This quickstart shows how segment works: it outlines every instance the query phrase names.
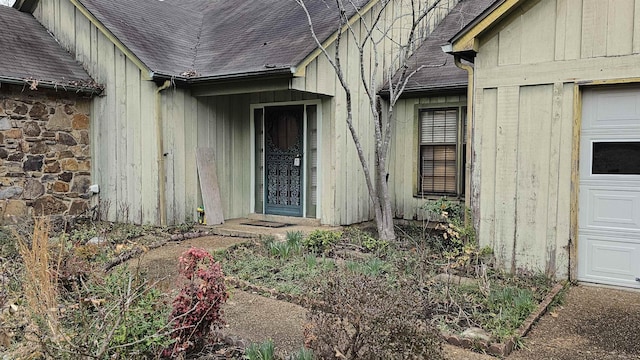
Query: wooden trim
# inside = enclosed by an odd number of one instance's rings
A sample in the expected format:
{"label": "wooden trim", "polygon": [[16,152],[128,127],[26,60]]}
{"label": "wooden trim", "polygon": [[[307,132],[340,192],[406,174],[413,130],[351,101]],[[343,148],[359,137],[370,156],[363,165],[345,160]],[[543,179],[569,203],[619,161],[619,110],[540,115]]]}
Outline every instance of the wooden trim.
{"label": "wooden trim", "polygon": [[528,0],[505,0],[503,3],[476,24],[468,29],[452,43],[452,49],[454,53],[466,51],[478,51],[479,45],[477,38],[481,34],[514,9],[514,8]]}
{"label": "wooden trim", "polygon": [[[546,84],[552,84],[557,82],[574,83],[581,85],[592,85],[615,84],[640,81],[640,67],[638,67],[638,55],[626,55],[614,58],[616,63],[612,63],[611,57],[600,57],[567,61],[558,61],[529,64],[512,65],[489,68],[477,73],[475,81],[477,88],[488,88],[508,86],[520,86]],[[607,69],[605,73],[600,69]]]}
{"label": "wooden trim", "polygon": [[582,81],[576,82],[580,86],[589,86],[606,85],[610,85],[631,84],[640,83],[640,77],[634,77],[630,78],[612,79],[596,80]]}
{"label": "wooden trim", "polygon": [[122,52],[130,60],[141,70],[142,80],[151,80],[151,70],[131,51],[109,30],[87,9],[81,4],[79,0],[69,0],[94,26]]}
{"label": "wooden trim", "polygon": [[570,197],[571,201],[570,208],[570,227],[569,260],[569,280],[577,280],[578,262],[578,233],[579,177],[580,142],[581,130],[582,108],[582,99],[581,88],[579,84],[575,82],[574,86],[573,103],[573,125],[572,144],[571,167],[571,186]]}
{"label": "wooden trim", "polygon": [[[336,31],[327,39],[322,43],[322,47],[326,49],[337,39],[339,33],[343,33],[344,32],[357,21],[361,19],[362,15],[367,14],[374,6],[378,4],[379,0],[372,0],[353,16],[340,30],[340,32]],[[312,52],[296,66],[296,69],[294,73],[294,77],[302,77],[306,76],[306,67],[319,56],[322,54],[322,50],[317,46],[316,49]]]}

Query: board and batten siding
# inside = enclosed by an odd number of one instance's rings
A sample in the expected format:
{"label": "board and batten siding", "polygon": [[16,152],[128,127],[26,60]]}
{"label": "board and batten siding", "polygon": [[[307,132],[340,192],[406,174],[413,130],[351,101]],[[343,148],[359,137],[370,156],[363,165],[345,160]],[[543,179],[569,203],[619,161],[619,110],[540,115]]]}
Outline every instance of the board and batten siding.
{"label": "board and batten siding", "polygon": [[399,219],[412,220],[421,220],[428,219],[429,215],[425,212],[424,207],[428,201],[440,198],[439,196],[418,196],[419,158],[419,125],[418,112],[420,108],[439,108],[456,107],[467,100],[466,95],[449,95],[447,96],[430,96],[400,99],[396,105],[395,113],[396,119],[393,130],[394,134],[390,148],[389,179],[389,186],[394,216]]}
{"label": "board and batten siding", "polygon": [[573,146],[578,142],[580,86],[608,80],[625,82],[640,76],[640,0],[542,0],[527,2],[480,38],[480,46],[475,63],[475,117],[473,133],[472,208],[481,246],[492,246],[500,264],[513,272],[521,268],[541,271],[562,278],[569,276],[572,228],[572,185]]}
{"label": "board and batten siding", "polygon": [[[374,215],[362,167],[352,138],[346,123],[346,95],[331,65],[322,53],[305,67],[305,76],[294,79],[292,87],[301,91],[332,96],[329,109],[324,109],[323,138],[320,144],[324,166],[321,174],[321,184],[332,184],[322,195],[321,218],[323,223],[335,225],[346,225],[371,220]],[[360,64],[357,42],[349,32],[343,34],[340,44],[340,51],[345,78],[351,89],[352,97],[353,124],[360,138],[371,171],[374,172],[374,131],[370,103],[360,79]],[[389,33],[391,39],[406,39],[412,22],[408,12],[410,1],[403,0],[390,3],[382,17],[380,28],[391,29]],[[378,48],[380,65],[376,80],[379,88],[387,80],[388,71],[395,72],[397,68],[397,56],[398,46],[389,39],[385,39]],[[420,31],[425,34],[430,32],[458,2],[458,0],[441,0],[440,5],[425,19]],[[358,40],[363,39],[376,11],[375,7],[352,25]],[[364,72],[370,76],[375,59],[373,49],[370,47],[364,50]],[[327,48],[328,54],[335,55],[335,44]],[[428,6],[433,0],[421,2],[421,6]],[[388,166],[393,166],[389,157]],[[404,192],[415,191],[408,188]],[[390,189],[392,197],[394,189]]]}
{"label": "board and batten siding", "polygon": [[[156,114],[156,84],[145,79],[146,74],[117,47],[68,0],[48,0],[39,2],[34,15],[85,68],[98,83],[105,85],[103,96],[94,97],[91,108],[92,179],[100,188],[100,200],[109,204],[108,220],[160,224]],[[162,92],[162,118],[164,130],[167,219],[169,224],[180,223],[193,218],[196,206],[195,194],[197,185],[195,166],[195,148],[188,142],[196,138],[196,100],[183,90],[171,88]]]}

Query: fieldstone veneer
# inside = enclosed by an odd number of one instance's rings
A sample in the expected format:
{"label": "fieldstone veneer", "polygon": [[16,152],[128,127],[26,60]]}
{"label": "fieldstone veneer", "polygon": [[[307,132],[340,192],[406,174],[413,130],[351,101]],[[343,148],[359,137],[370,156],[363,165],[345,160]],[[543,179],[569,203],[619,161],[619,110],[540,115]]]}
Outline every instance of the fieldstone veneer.
{"label": "fieldstone veneer", "polygon": [[17,86],[1,85],[0,90],[0,213],[3,219],[11,217],[50,215],[78,215],[88,208],[87,191],[91,181],[90,176],[91,165],[89,141],[89,114],[90,100],[79,95],[60,91],[40,90],[34,91]]}

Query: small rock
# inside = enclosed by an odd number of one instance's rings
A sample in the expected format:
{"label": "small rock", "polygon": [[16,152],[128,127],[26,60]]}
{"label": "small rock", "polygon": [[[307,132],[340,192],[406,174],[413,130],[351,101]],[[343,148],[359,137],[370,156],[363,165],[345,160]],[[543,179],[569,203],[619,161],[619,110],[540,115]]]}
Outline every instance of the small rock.
{"label": "small rock", "polygon": [[34,200],[38,198],[44,194],[45,190],[44,185],[39,181],[32,179],[26,180],[24,194],[24,199],[30,200]]}
{"label": "small rock", "polygon": [[87,245],[101,245],[106,243],[108,241],[103,237],[99,237],[98,236],[91,238],[88,242],[87,240]]}
{"label": "small rock", "polygon": [[470,278],[466,277],[463,277],[456,275],[444,273],[440,273],[433,277],[432,279],[437,282],[444,283],[449,283],[459,285],[474,285],[478,283],[477,279]]}
{"label": "small rock", "polygon": [[10,118],[8,117],[2,117],[4,118],[0,118],[0,130],[8,130],[12,128]]}
{"label": "small rock", "polygon": [[476,327],[472,327],[467,329],[461,334],[461,335],[466,338],[470,339],[479,340],[486,342],[489,342],[491,339],[491,335],[486,331],[480,328]]}
{"label": "small rock", "polygon": [[10,188],[0,190],[0,200],[3,200],[12,198],[21,195],[23,192],[23,188],[14,186],[15,187],[8,187]]}

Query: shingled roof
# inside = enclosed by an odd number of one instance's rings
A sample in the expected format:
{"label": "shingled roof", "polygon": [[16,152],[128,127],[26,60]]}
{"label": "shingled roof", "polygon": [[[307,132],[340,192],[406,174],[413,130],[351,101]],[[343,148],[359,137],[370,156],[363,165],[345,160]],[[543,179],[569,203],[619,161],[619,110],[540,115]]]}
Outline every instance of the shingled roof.
{"label": "shingled roof", "polygon": [[[311,37],[306,17],[302,9],[292,0],[136,0],[80,0],[83,6],[110,31],[156,75],[197,79],[211,79],[273,73],[291,73],[291,68],[297,65],[316,49],[316,45]],[[312,16],[318,37],[323,40],[329,37],[337,28],[337,13],[334,2],[323,0],[305,0],[306,4]],[[355,5],[361,7],[370,0],[356,0]]]}
{"label": "shingled roof", "polygon": [[468,83],[467,72],[455,66],[453,56],[443,52],[441,46],[447,44],[450,39],[459,31],[481,14],[497,0],[461,0],[439,24],[410,58],[408,71],[412,72],[420,66],[425,66],[409,79],[404,94],[408,95],[412,94],[449,91],[464,91]]}
{"label": "shingled roof", "polygon": [[21,83],[42,87],[54,87],[61,90],[86,91],[92,92],[99,91],[100,87],[96,84],[78,62],[67,52],[63,49],[49,32],[31,15],[6,6],[0,6],[0,82]]}

